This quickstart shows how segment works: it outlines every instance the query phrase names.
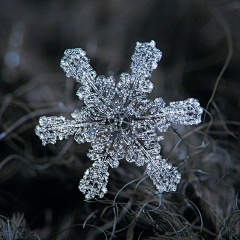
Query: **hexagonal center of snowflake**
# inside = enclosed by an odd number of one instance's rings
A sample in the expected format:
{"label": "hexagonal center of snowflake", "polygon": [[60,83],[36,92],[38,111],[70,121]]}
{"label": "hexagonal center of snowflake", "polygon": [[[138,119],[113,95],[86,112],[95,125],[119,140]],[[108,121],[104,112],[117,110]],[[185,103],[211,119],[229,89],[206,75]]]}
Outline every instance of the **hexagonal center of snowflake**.
{"label": "hexagonal center of snowflake", "polygon": [[107,123],[108,124],[112,126],[115,130],[124,129],[126,129],[130,127],[130,121],[129,116],[124,115],[126,114],[120,113],[116,113],[118,114],[115,114],[108,118]]}

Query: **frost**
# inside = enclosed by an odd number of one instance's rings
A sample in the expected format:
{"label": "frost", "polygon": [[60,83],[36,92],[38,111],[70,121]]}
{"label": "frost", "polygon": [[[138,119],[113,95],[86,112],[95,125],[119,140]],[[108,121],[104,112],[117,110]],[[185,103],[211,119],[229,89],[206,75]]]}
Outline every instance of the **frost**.
{"label": "frost", "polygon": [[72,120],[68,120],[63,117],[41,117],[35,131],[41,140],[44,146],[49,143],[55,144],[57,140],[67,139],[70,135],[74,135],[75,141],[79,143],[90,142],[92,147],[86,155],[94,162],[92,166],[86,170],[83,177],[80,181],[79,190],[85,194],[86,199],[90,199],[96,197],[103,197],[107,190],[108,176],[109,178],[108,167],[115,168],[119,166],[119,161],[125,159],[129,162],[133,162],[138,166],[147,165],[147,172],[160,193],[164,192],[175,191],[180,180],[181,176],[177,169],[163,159],[160,154],[161,147],[159,141],[163,140],[163,137],[158,135],[162,132],[166,132],[171,123],[189,125],[200,123],[203,110],[197,99],[190,98],[184,101],[172,102],[167,106],[162,98],[156,98],[154,101],[147,98],[147,94],[152,92],[154,86],[149,79],[153,70],[157,68],[157,64],[160,60],[162,56],[161,51],[155,47],[155,41],[148,43],[137,43],[131,64],[132,74],[126,73],[121,74],[119,82],[117,84],[113,77],[98,76],[91,66],[85,52],[79,48],[66,50],[60,64],[68,77],[72,76],[76,81],[81,83],[81,87],[77,90],[77,96],[84,101],[85,105],[81,110],[75,110],[72,114]]}

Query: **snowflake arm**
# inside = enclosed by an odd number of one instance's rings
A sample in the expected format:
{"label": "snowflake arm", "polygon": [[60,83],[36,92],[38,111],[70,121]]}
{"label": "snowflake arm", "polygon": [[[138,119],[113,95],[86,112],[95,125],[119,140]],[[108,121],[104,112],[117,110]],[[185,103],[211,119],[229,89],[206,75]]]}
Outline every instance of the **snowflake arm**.
{"label": "snowflake arm", "polygon": [[96,123],[88,122],[90,118],[90,111],[86,108],[82,108],[81,111],[76,110],[71,114],[74,120],[69,120],[62,116],[58,117],[54,116],[48,117],[44,116],[39,119],[39,124],[36,126],[35,131],[36,134],[42,141],[43,146],[50,143],[55,144],[57,140],[68,139],[69,136],[74,135],[75,141],[79,143],[90,142],[93,140],[95,131],[102,123],[100,122]]}
{"label": "snowflake arm", "polygon": [[[161,158],[160,151],[161,148],[158,142],[159,139],[156,134],[151,134],[150,137],[145,138],[140,135],[136,132],[134,132],[135,139],[132,139],[132,142],[128,148],[126,159],[129,162],[134,162],[138,166],[142,166],[147,163],[147,173],[152,180],[157,189],[159,193],[166,192],[176,191],[178,183],[180,182],[181,176],[176,167],[172,167],[172,165],[166,162],[166,160]],[[143,144],[140,143],[142,140]]]}
{"label": "snowflake arm", "polygon": [[203,112],[203,108],[200,105],[198,100],[197,99],[189,98],[189,99],[182,101],[170,102],[170,106],[167,107],[163,110],[166,115],[167,119],[174,124],[194,125],[198,125],[201,121],[201,117]]}
{"label": "snowflake arm", "polygon": [[106,111],[111,112],[111,108],[109,108],[111,101],[114,96],[115,92],[115,81],[113,77],[109,77],[107,78],[103,76],[98,76],[89,63],[91,61],[86,57],[86,52],[79,48],[69,49],[65,50],[63,57],[61,60],[60,65],[66,73],[66,77],[73,77],[76,81],[81,83],[82,86],[79,88],[76,94],[80,100],[84,100],[84,102],[87,106],[96,110],[101,113],[105,113]]}
{"label": "snowflake arm", "polygon": [[44,146],[47,144],[52,143],[50,144],[55,144],[57,140],[69,139],[68,138],[69,136],[75,134],[77,130],[76,123],[74,120],[66,120],[64,116],[58,117],[55,116],[49,117],[44,116],[39,119],[39,125],[36,126],[35,131],[36,135],[42,140],[42,145]]}
{"label": "snowflake arm", "polygon": [[101,161],[95,161],[91,167],[86,170],[83,176],[83,179],[81,179],[79,185],[79,189],[85,196],[86,200],[91,199],[98,196],[98,197],[102,198],[107,192],[107,186],[109,175],[108,170],[108,166],[107,162]]}
{"label": "snowflake arm", "polygon": [[113,141],[110,129],[105,128],[101,127],[96,129],[96,133],[95,137],[91,143],[92,147],[86,155],[94,162],[90,168],[86,170],[83,177],[80,181],[79,186],[79,190],[85,194],[85,199],[90,199],[96,197],[102,198],[107,191],[107,184],[109,175],[108,170],[109,167],[116,168],[119,164],[119,157],[116,152],[110,149]]}
{"label": "snowflake arm", "polygon": [[167,163],[165,159],[161,159],[160,161],[153,161],[147,164],[147,174],[149,175],[157,189],[159,193],[176,191],[177,187],[181,179],[181,176],[176,167],[172,167],[171,163]]}
{"label": "snowflake arm", "polygon": [[139,93],[150,93],[152,90],[154,86],[153,85],[148,78],[150,78],[153,70],[157,68],[158,64],[157,64],[160,60],[162,56],[162,52],[158,49],[155,46],[155,41],[152,40],[150,43],[139,43],[138,41],[134,53],[131,58],[132,60],[131,66],[132,72],[132,77],[134,85],[133,86],[133,90],[137,91]]}
{"label": "snowflake arm", "polygon": [[74,49],[67,49],[64,51],[64,55],[61,60],[60,65],[66,73],[66,76],[69,77],[71,76],[76,79],[77,82],[81,82],[84,86],[87,83],[94,82],[95,79],[97,75],[89,63],[89,59],[86,56],[86,52],[84,51],[80,48],[76,48]]}
{"label": "snowflake arm", "polygon": [[197,99],[190,98],[182,101],[170,102],[169,106],[165,106],[166,104],[162,98],[156,98],[148,107],[144,112],[145,113],[149,110],[149,114],[146,116],[140,116],[140,119],[142,119],[142,125],[148,125],[152,128],[156,127],[159,132],[166,132],[171,123],[175,124],[192,125],[198,125],[201,121],[201,117],[203,112],[203,108],[200,105]]}

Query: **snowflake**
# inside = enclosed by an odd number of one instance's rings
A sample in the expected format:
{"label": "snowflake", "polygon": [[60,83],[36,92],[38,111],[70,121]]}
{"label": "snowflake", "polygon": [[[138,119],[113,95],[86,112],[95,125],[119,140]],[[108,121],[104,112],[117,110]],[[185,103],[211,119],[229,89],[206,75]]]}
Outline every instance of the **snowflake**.
{"label": "snowflake", "polygon": [[182,101],[172,102],[167,106],[161,97],[151,100],[147,98],[147,94],[151,93],[154,86],[149,80],[153,70],[157,68],[157,62],[159,62],[162,56],[162,52],[155,47],[155,41],[150,42],[142,43],[137,42],[131,65],[132,74],[126,73],[122,73],[117,84],[113,77],[98,76],[91,66],[85,52],[80,48],[70,49],[66,49],[60,65],[66,73],[66,76],[75,78],[81,85],[76,94],[80,100],[84,100],[85,106],[80,110],[75,110],[71,115],[73,119],[69,120],[62,116],[41,117],[35,131],[42,141],[43,146],[49,143],[55,144],[57,140],[67,139],[70,135],[74,135],[75,141],[80,144],[86,142],[91,143],[91,148],[86,155],[94,162],[91,167],[86,170],[82,179],[80,180],[79,189],[84,194],[86,199],[90,199],[97,196],[101,198],[107,193],[107,185],[109,176],[108,168],[118,168],[120,160],[125,159],[129,162],[133,162],[138,166],[147,165],[147,173],[153,181],[159,193],[172,191],[176,191],[177,185],[180,182],[181,176],[177,169],[160,156],[161,147],[158,142],[164,138],[158,133],[166,132],[171,123],[189,125],[200,123],[203,110],[198,101],[192,98]]}

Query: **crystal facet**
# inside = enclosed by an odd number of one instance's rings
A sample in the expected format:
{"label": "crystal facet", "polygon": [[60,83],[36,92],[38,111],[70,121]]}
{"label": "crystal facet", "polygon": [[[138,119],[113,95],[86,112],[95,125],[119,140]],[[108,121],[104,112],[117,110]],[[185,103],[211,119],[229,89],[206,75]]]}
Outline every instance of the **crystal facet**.
{"label": "crystal facet", "polygon": [[200,123],[203,110],[197,99],[190,98],[183,101],[171,102],[168,107],[162,98],[157,98],[153,101],[147,98],[147,94],[152,92],[154,86],[149,79],[153,70],[157,68],[158,63],[162,56],[161,50],[157,49],[153,40],[149,43],[137,43],[131,64],[132,74],[126,73],[122,73],[117,85],[113,77],[98,76],[91,66],[85,52],[80,48],[65,50],[64,55],[61,61],[60,65],[66,73],[67,77],[73,76],[81,85],[76,94],[80,100],[84,100],[85,106],[80,110],[75,110],[71,115],[74,120],[68,120],[61,116],[41,117],[35,129],[35,133],[41,139],[44,146],[49,143],[55,144],[57,140],[67,139],[70,135],[74,135],[74,139],[78,143],[90,142],[92,148],[88,151],[87,156],[94,162],[92,166],[86,170],[83,177],[80,181],[79,190],[84,193],[87,200],[96,197],[103,197],[107,192],[107,185],[109,176],[108,167],[117,168],[119,165],[119,161],[125,158],[129,162],[133,162],[138,166],[147,165],[147,173],[160,193],[172,191],[176,191],[177,185],[180,182],[181,176],[177,169],[160,156],[161,147],[158,142],[163,140],[163,136],[159,136],[159,133],[166,132],[171,123],[176,124],[192,125]]}

